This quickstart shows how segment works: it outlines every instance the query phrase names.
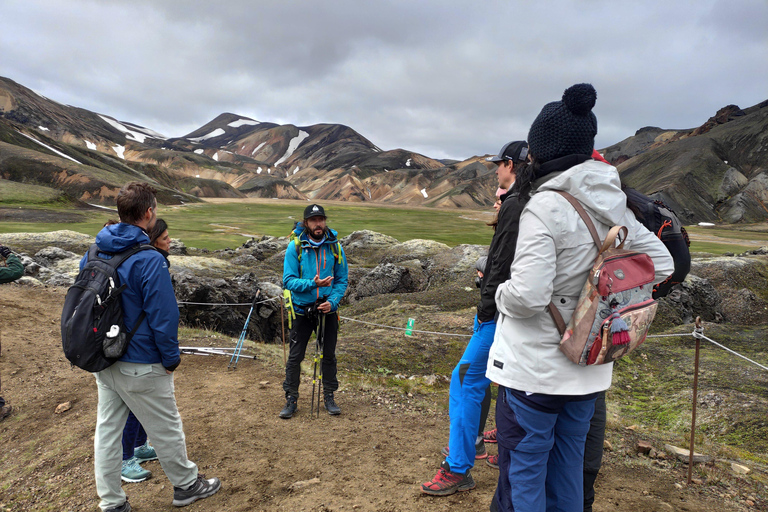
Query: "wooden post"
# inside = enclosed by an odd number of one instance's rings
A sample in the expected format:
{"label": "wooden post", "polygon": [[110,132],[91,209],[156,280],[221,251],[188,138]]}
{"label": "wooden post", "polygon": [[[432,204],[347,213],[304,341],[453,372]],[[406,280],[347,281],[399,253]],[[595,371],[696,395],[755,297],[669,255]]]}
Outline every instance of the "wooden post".
{"label": "wooden post", "polygon": [[690,486],[692,482],[693,458],[694,454],[696,421],[697,403],[697,393],[699,369],[700,338],[697,334],[701,334],[701,321],[700,317],[696,317],[694,334],[695,340],[695,362],[692,403],[692,418],[689,453],[689,464],[687,478],[687,485]]}

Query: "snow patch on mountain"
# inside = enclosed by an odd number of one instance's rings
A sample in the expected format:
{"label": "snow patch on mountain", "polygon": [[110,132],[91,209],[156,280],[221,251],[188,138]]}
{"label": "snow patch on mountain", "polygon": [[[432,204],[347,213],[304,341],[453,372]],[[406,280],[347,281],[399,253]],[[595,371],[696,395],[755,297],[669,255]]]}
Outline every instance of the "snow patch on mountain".
{"label": "snow patch on mountain", "polygon": [[219,160],[218,153],[217,151],[213,156],[212,158],[217,161]]}
{"label": "snow patch on mountain", "polygon": [[405,165],[406,167],[410,167],[411,163],[411,159],[410,158],[406,161]]}
{"label": "snow patch on mountain", "polygon": [[193,153],[200,155],[198,154],[203,154],[204,152],[204,150],[202,149],[197,149],[193,151],[195,152]]}
{"label": "snow patch on mountain", "polygon": [[87,140],[84,140],[85,143],[87,148],[91,150],[96,150],[97,148],[96,144]]}
{"label": "snow patch on mountain", "polygon": [[125,146],[120,145],[116,145],[111,148],[116,152],[116,153],[119,158],[124,159],[125,159],[124,153],[125,149]]}
{"label": "snow patch on mountain", "polygon": [[420,191],[424,198],[428,198],[428,195],[426,191],[426,188],[424,188]]}
{"label": "snow patch on mountain", "polygon": [[251,154],[252,156],[263,147],[266,143],[267,142],[263,142],[253,150]]}
{"label": "snow patch on mountain", "polygon": [[245,125],[256,125],[260,124],[260,122],[248,119],[241,118],[228,124],[228,126],[235,128]]}
{"label": "snow patch on mountain", "polygon": [[134,125],[128,123],[124,124],[112,118],[99,114],[99,117],[108,124],[122,133],[124,133],[127,139],[137,141],[135,142],[143,143],[147,137],[155,138],[164,140],[166,138],[158,133],[148,129]]}
{"label": "snow patch on mountain", "polygon": [[294,152],[298,147],[309,135],[307,132],[300,130],[298,135],[290,140],[288,148],[286,152],[274,165],[276,166],[287,160]]}
{"label": "snow patch on mountain", "polygon": [[193,142],[201,142],[205,140],[223,135],[226,132],[221,128],[217,128],[206,135],[199,137],[191,138],[186,139]]}
{"label": "snow patch on mountain", "polygon": [[69,156],[42,142],[26,134],[21,132],[16,132],[24,136],[38,144],[46,148],[60,156],[61,156],[74,162],[82,165],[82,163]]}
{"label": "snow patch on mountain", "polygon": [[38,126],[38,129],[44,131],[50,131],[49,128],[41,126]]}

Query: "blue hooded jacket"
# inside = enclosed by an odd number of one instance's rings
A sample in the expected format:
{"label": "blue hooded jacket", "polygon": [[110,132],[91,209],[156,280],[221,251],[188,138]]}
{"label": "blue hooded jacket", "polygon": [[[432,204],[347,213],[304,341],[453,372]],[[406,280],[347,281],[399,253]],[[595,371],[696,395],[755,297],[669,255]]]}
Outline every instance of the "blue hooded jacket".
{"label": "blue hooded jacket", "polygon": [[[136,331],[128,346],[127,351],[120,361],[134,363],[151,364],[160,363],[166,368],[175,368],[180,361],[180,354],[178,340],[179,311],[166,260],[158,251],[146,250],[137,253],[122,263],[118,269],[120,284],[128,284],[121,296],[125,327],[132,330],[143,309],[146,313],[146,317]],[[139,226],[123,223],[105,226],[96,237],[96,244],[99,249],[109,253],[122,252],[137,244],[149,244],[150,240],[148,236]],[[87,252],[80,263],[81,271],[87,261]]]}
{"label": "blue hooded jacket", "polygon": [[[337,310],[340,301],[344,296],[348,283],[348,266],[343,250],[339,243],[340,262],[333,253],[332,247],[337,244],[337,232],[329,228],[326,232],[326,240],[318,247],[311,245],[307,233],[300,227],[294,232],[299,235],[301,258],[300,263],[294,240],[290,242],[286,250],[284,262],[283,287],[291,291],[293,304],[301,309],[315,303],[317,299],[323,298],[330,302],[332,311]],[[315,274],[322,279],[333,275],[333,280],[330,287],[319,288],[314,281]]]}

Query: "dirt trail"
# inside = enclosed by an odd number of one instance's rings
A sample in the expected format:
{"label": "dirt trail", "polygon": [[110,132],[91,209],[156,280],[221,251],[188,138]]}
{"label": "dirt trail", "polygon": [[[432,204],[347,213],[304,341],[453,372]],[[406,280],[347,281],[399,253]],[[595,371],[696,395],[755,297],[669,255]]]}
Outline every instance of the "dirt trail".
{"label": "dirt trail", "polygon": [[[309,418],[309,381],[303,381],[298,415],[287,421],[276,416],[283,403],[281,365],[259,360],[241,360],[237,371],[227,371],[227,358],[185,355],[175,376],[176,394],[186,433],[189,455],[207,475],[220,477],[224,488],[215,496],[189,506],[186,510],[265,511],[405,511],[488,510],[498,472],[481,462],[473,472],[477,489],[444,498],[426,497],[419,492],[419,484],[433,476],[441,460],[439,453],[448,436],[447,395],[404,397],[389,389],[362,389],[341,376],[342,387],[336,398],[344,413],[338,417]],[[68,511],[97,510],[92,461],[96,398],[95,382],[91,375],[70,367],[60,351],[59,316],[65,290],[0,285],[0,309],[2,394],[17,411],[0,425],[0,510],[25,511],[61,510]],[[629,462],[610,452],[598,482],[596,511],[727,511],[746,510],[739,505],[698,488],[679,488],[674,484],[685,481],[684,469],[662,470],[639,458]],[[157,460],[144,465],[154,473],[148,482],[124,485],[135,511],[171,510],[172,489]],[[57,404],[70,401],[73,408],[62,414],[54,414]],[[315,481],[292,491],[292,483]],[[182,344],[193,345],[202,340],[182,340]]]}

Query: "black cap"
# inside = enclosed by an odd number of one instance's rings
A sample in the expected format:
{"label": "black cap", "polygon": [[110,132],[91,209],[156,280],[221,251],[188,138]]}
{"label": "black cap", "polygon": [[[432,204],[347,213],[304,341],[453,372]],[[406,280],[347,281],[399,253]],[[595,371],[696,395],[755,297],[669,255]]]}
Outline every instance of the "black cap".
{"label": "black cap", "polygon": [[306,219],[316,216],[326,217],[323,207],[317,204],[311,204],[305,208],[303,218]]}
{"label": "black cap", "polygon": [[510,160],[516,163],[525,161],[528,155],[528,145],[526,141],[512,141],[503,146],[498,155],[493,157],[489,157],[485,160],[497,163],[503,161]]}

